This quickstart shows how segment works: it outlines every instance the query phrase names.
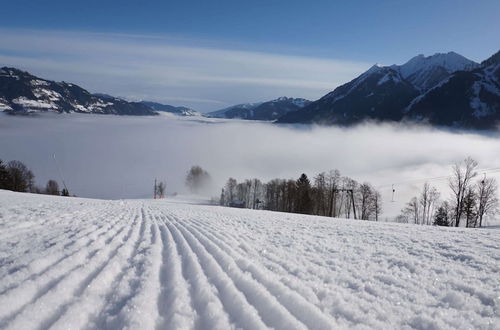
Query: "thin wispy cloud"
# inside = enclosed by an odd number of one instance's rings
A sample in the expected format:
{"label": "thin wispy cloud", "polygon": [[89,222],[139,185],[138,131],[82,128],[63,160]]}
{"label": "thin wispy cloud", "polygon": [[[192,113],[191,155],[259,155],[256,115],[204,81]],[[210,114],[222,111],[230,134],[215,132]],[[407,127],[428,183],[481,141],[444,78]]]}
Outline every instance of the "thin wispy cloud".
{"label": "thin wispy cloud", "polygon": [[368,68],[370,63],[354,62],[350,61],[228,49],[223,47],[202,47],[181,39],[156,36],[75,32],[21,30],[14,29],[0,29],[0,64],[22,68],[49,79],[72,81],[93,92],[103,92],[130,98],[147,99],[191,106],[204,111],[212,110],[235,103],[260,101],[282,96],[290,96],[317,99],[337,86],[350,80]]}

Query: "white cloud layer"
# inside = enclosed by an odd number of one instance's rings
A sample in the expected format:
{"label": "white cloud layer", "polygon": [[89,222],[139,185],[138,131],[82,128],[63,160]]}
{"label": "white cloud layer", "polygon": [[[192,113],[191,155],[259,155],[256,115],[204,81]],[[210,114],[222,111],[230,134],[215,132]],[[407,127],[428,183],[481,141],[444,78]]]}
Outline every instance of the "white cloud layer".
{"label": "white cloud layer", "polygon": [[[168,192],[184,192],[184,175],[191,165],[198,164],[208,170],[220,188],[231,175],[239,180],[256,177],[266,181],[273,178],[297,178],[303,171],[311,177],[320,172],[335,169],[361,182],[367,181],[380,188],[384,202],[384,216],[394,216],[410,198],[420,190],[425,180],[399,183],[403,181],[449,175],[451,164],[470,155],[479,161],[481,169],[500,167],[500,136],[496,133],[485,135],[470,133],[455,133],[422,127],[379,125],[365,125],[347,129],[332,127],[290,127],[256,122],[180,119],[167,117],[129,117],[97,115],[46,115],[36,118],[5,116],[0,113],[0,159],[7,160],[17,159],[26,163],[37,174],[37,182],[43,185],[50,178],[61,180],[52,156],[56,152],[70,190],[80,196],[103,198],[151,198],[154,177],[166,181]],[[441,189],[445,199],[450,195],[445,180],[431,180],[431,184]],[[395,183],[396,195],[392,203],[391,183]],[[500,172],[496,172],[496,177],[500,180]]]}
{"label": "white cloud layer", "polygon": [[372,64],[330,59],[273,54],[260,52],[201,47],[183,40],[153,36],[50,31],[0,29],[0,64],[22,68],[46,78],[74,82],[93,92],[102,92],[134,99],[149,99],[177,105],[187,105],[206,112],[237,103],[263,101],[281,96],[303,97],[310,99],[317,99],[338,86],[352,79],[368,68]]}

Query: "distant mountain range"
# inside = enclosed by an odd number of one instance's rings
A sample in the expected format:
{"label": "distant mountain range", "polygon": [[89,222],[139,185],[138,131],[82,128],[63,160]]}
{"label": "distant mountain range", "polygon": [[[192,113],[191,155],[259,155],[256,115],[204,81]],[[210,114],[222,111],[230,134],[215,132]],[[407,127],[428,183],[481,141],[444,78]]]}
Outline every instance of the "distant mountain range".
{"label": "distant mountain range", "polygon": [[199,112],[195,110],[186,107],[180,106],[175,106],[163,104],[155,102],[145,101],[143,101],[139,102],[147,106],[156,111],[172,113],[181,116],[201,116],[203,115]]}
{"label": "distant mountain range", "polygon": [[139,102],[130,102],[120,98],[101,93],[91,93],[77,85],[64,82],[55,82],[37,77],[29,73],[15,68],[3,67],[0,71],[0,110],[13,114],[27,114],[39,112],[78,113],[110,114],[121,115],[156,115],[160,112],[169,112],[181,116],[201,115],[194,110],[184,107],[177,107],[154,102],[143,101]]}
{"label": "distant mountain range", "polygon": [[277,99],[265,102],[240,104],[205,114],[206,116],[216,118],[222,118],[235,119],[233,118],[252,120],[258,120],[273,121],[283,116],[288,113],[301,109],[311,103],[311,101],[300,98],[295,98],[281,97]]}
{"label": "distant mountain range", "polygon": [[427,57],[419,55],[402,65],[383,66],[375,65],[355,79],[337,88],[323,97],[296,111],[288,113],[278,119],[277,123],[308,123],[350,125],[366,120],[385,121],[412,121],[425,122],[436,125],[467,128],[494,128],[500,120],[500,69],[499,52],[480,64],[474,62],[454,52],[443,54],[437,54]]}
{"label": "distant mountain range", "polygon": [[74,84],[63,82],[56,82],[36,77],[27,72],[12,68],[4,67],[0,69],[0,110],[6,111],[15,114],[25,114],[35,112],[43,112],[50,111],[62,113],[65,112],[91,113],[125,115],[157,115],[156,111],[141,103],[135,102],[130,102],[110,96],[92,94],[86,90]]}
{"label": "distant mountain range", "polygon": [[[209,113],[203,116],[219,118],[274,121],[278,123],[313,123],[327,125],[352,125],[366,120],[398,122],[402,121],[421,122],[442,126],[464,128],[486,129],[495,128],[500,122],[500,51],[479,64],[453,52],[443,54],[439,53],[431,56],[418,55],[402,65],[381,66],[375,65],[361,75],[313,102],[305,99],[284,97],[264,102],[240,104]],[[131,102],[105,94],[93,94],[74,84],[63,82],[56,82],[39,78],[19,69],[4,67],[0,69],[0,110],[13,114],[23,114],[48,111],[127,115],[156,115],[160,112],[167,112],[182,116],[201,116],[202,114],[190,108],[167,105],[149,101]]]}

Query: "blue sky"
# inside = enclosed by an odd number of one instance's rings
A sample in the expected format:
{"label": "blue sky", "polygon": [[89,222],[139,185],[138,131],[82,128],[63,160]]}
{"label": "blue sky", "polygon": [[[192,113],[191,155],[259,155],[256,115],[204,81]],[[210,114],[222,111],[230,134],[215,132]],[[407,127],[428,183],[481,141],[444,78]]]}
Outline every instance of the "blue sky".
{"label": "blue sky", "polygon": [[[313,1],[84,1],[30,1],[19,0],[2,2],[2,20],[0,24],[0,64],[21,67],[52,79],[73,81],[92,91],[102,91],[132,98],[148,98],[172,104],[186,104],[205,111],[240,102],[258,101],[282,95],[304,97],[314,99],[361,73],[373,63],[400,64],[417,54],[431,55],[437,52],[455,51],[475,61],[481,61],[497,51],[500,44],[500,1]],[[125,84],[124,78],[135,79]]]}

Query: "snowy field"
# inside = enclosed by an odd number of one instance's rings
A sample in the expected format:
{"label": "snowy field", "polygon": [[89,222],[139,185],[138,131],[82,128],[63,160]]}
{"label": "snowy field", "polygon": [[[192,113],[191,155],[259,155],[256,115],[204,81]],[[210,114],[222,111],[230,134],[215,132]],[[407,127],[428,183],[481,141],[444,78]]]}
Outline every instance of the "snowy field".
{"label": "snowy field", "polygon": [[473,230],[366,222],[189,204],[170,200],[136,200],[110,201],[23,194],[0,191],[0,328],[13,329],[71,328],[146,329],[264,329],[330,329],[334,328],[381,329],[500,329],[500,229]]}

